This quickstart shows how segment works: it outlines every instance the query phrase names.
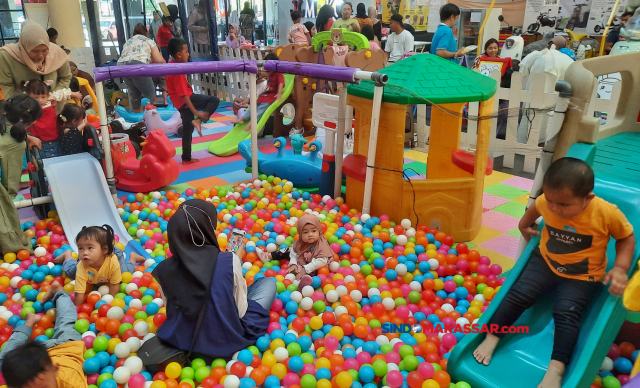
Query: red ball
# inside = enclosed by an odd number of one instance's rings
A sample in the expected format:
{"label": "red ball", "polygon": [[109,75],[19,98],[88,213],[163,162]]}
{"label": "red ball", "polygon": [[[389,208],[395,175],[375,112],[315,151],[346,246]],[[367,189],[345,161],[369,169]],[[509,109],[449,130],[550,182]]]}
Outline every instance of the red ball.
{"label": "red ball", "polygon": [[231,375],[235,375],[240,378],[243,378],[246,372],[246,368],[245,364],[239,361],[237,361],[231,366],[230,371]]}

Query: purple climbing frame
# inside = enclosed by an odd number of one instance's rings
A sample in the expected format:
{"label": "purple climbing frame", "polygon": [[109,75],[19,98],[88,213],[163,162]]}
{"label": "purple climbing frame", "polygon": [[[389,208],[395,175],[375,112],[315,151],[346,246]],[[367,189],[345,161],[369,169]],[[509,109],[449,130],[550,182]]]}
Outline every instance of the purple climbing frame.
{"label": "purple climbing frame", "polygon": [[115,66],[94,68],[95,81],[98,82],[113,78],[128,77],[157,77],[170,75],[210,73],[231,72],[244,72],[257,74],[257,62],[254,60],[229,60],[227,61],[218,61],[198,62],[159,64],[135,65]]}
{"label": "purple climbing frame", "polygon": [[292,74],[312,77],[351,83],[356,82],[355,73],[361,69],[320,64],[314,64],[294,62],[278,61],[266,61],[263,68],[267,71],[274,71],[282,73]]}

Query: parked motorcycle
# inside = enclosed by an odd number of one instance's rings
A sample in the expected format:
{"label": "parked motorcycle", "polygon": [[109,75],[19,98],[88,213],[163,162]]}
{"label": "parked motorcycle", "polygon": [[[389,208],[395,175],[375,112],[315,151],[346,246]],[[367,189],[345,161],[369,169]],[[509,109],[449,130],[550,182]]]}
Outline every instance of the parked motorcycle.
{"label": "parked motorcycle", "polygon": [[556,17],[551,17],[553,18],[548,17],[550,10],[547,12],[540,12],[535,22],[530,24],[527,29],[528,34],[534,34],[542,27],[554,27],[556,23]]}

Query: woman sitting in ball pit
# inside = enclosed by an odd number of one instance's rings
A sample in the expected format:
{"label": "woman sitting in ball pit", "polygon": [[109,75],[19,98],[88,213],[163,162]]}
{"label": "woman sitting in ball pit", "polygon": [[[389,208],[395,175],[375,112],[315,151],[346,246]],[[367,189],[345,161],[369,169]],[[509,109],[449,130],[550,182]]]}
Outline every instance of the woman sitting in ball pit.
{"label": "woman sitting in ball pit", "polygon": [[159,263],[152,273],[158,283],[166,305],[167,320],[157,330],[158,338],[184,351],[189,351],[199,316],[203,313],[201,325],[193,350],[193,354],[205,358],[227,358],[237,351],[247,348],[263,335],[269,324],[269,311],[276,295],[276,282],[271,278],[259,278],[248,288],[243,276],[241,259],[233,253],[221,253],[215,232],[217,220],[217,209],[209,202],[193,199],[183,203],[169,221],[166,233],[171,245],[171,257]]}

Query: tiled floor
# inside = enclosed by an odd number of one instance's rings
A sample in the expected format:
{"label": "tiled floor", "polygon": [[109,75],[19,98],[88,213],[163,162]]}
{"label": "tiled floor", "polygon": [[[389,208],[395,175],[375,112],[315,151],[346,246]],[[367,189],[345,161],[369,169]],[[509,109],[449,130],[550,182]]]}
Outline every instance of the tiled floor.
{"label": "tiled floor", "polygon": [[[519,219],[523,215],[533,181],[532,180],[494,171],[492,175],[486,177],[483,201],[483,225],[479,234],[469,245],[491,259],[493,263],[499,263],[505,270],[512,267],[515,262],[520,234],[517,227]],[[193,157],[202,159],[198,164],[184,166],[180,163],[182,154],[181,139],[175,136],[169,137],[176,147],[175,159],[179,162],[180,175],[177,181],[165,189],[174,189],[180,192],[190,188],[230,185],[247,181],[251,178],[251,174],[244,172],[246,161],[238,154],[227,157],[218,157],[208,152],[208,143],[224,136],[232,127],[229,122],[233,117],[231,104],[222,103],[210,122],[203,126],[203,137],[193,137]],[[404,156],[406,174],[412,179],[425,179],[427,154],[413,150],[407,150]],[[273,138],[259,139],[259,147],[262,153],[274,153]],[[19,211],[22,222],[37,220],[31,208],[26,208]],[[23,190],[17,200],[30,197],[27,190]],[[125,196],[127,192],[119,191],[119,196]],[[26,175],[22,179],[28,179]]]}

